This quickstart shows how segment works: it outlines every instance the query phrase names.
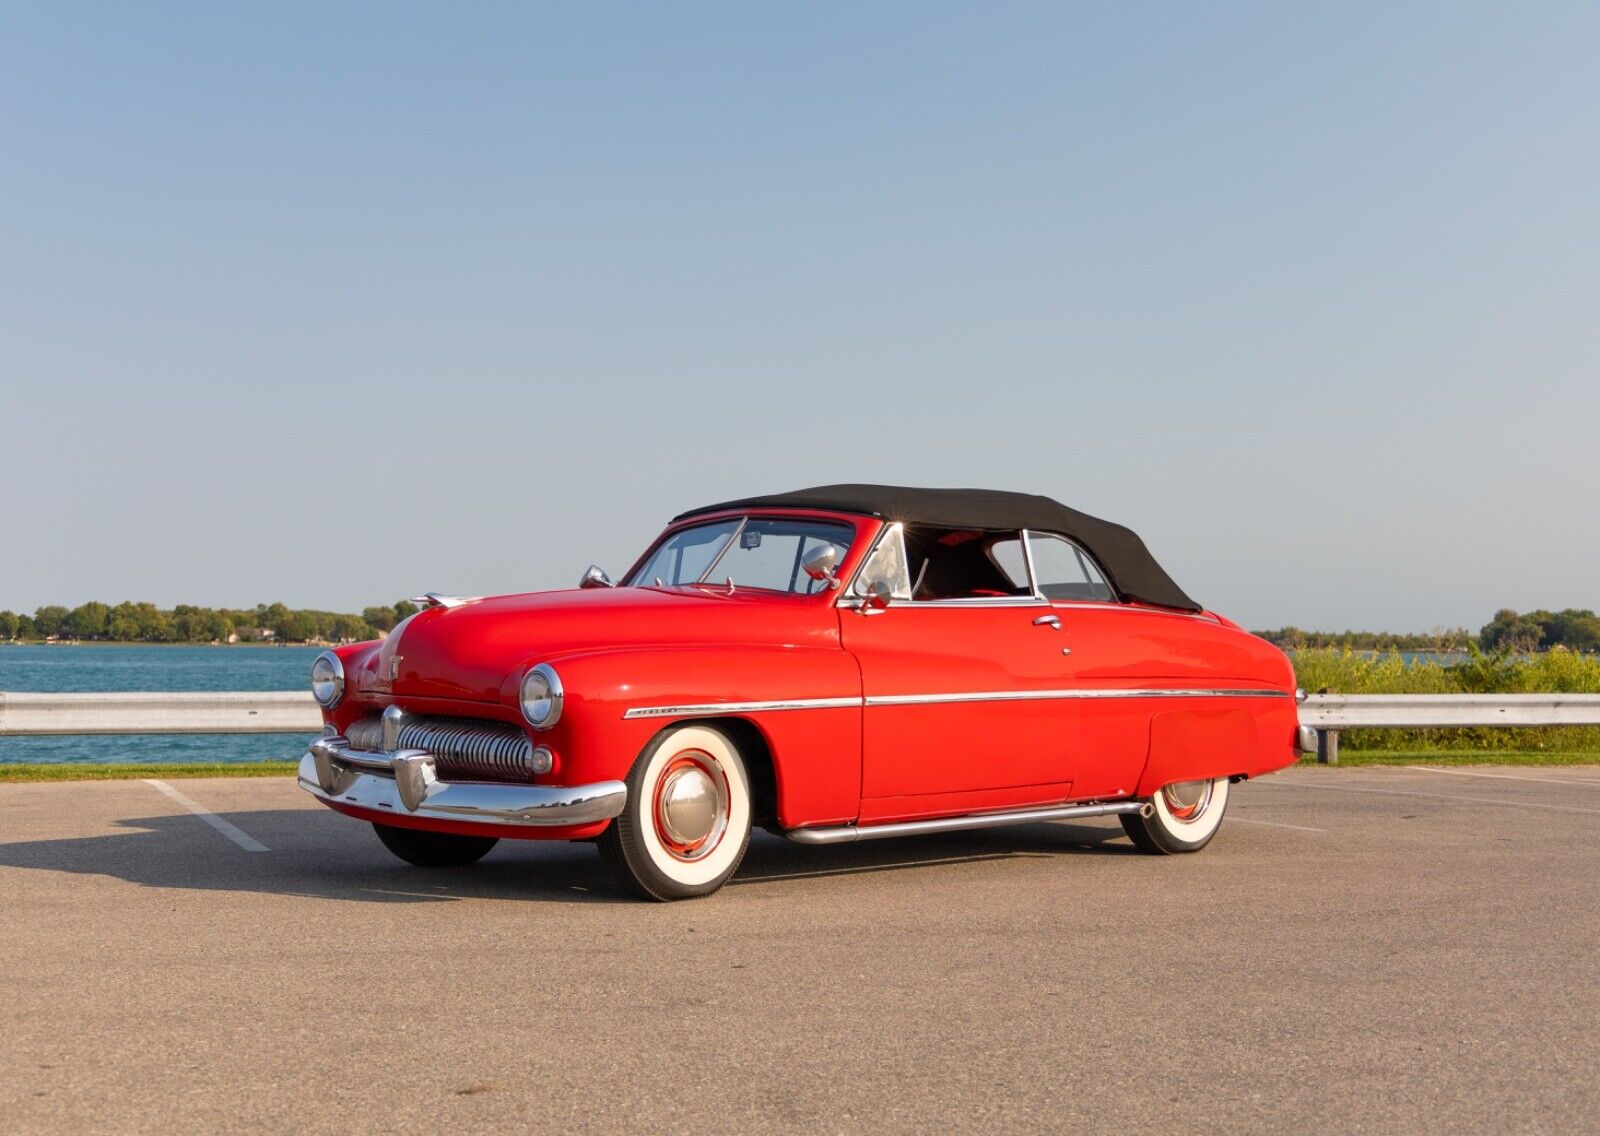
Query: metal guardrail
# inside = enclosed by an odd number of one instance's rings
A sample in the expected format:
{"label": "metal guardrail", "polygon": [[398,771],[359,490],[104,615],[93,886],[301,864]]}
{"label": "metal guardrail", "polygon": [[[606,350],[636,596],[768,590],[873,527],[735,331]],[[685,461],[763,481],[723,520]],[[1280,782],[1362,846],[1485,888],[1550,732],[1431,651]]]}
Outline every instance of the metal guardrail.
{"label": "metal guardrail", "polygon": [[[0,736],[35,735],[314,733],[322,727],[320,712],[308,692],[52,693],[0,692]],[[1299,708],[1301,723],[1318,731],[1318,760],[1336,764],[1340,732],[1368,728],[1600,726],[1600,694],[1489,694],[1355,695],[1323,694],[1310,696]]]}
{"label": "metal guardrail", "polygon": [[1374,694],[1356,695],[1320,694],[1310,696],[1299,708],[1301,724],[1318,730],[1318,761],[1336,765],[1340,732],[1351,729],[1372,728],[1526,727],[1600,725],[1600,694]]}
{"label": "metal guardrail", "polygon": [[309,692],[274,691],[270,692],[196,692],[62,693],[0,692],[0,736],[45,735],[296,733],[315,733],[323,726],[320,712]]}

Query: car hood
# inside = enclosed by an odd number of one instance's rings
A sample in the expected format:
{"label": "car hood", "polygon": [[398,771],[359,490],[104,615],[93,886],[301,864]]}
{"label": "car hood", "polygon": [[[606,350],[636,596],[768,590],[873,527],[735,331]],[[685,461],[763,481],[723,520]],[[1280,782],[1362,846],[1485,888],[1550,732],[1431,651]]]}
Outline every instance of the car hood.
{"label": "car hood", "polygon": [[837,642],[837,621],[833,607],[820,599],[752,590],[692,587],[663,589],[627,588],[550,591],[488,598],[453,607],[431,607],[403,621],[358,665],[361,689],[402,696],[497,702],[512,692],[526,668],[542,661],[557,661],[565,655],[626,647],[690,646],[703,644],[820,645]]}

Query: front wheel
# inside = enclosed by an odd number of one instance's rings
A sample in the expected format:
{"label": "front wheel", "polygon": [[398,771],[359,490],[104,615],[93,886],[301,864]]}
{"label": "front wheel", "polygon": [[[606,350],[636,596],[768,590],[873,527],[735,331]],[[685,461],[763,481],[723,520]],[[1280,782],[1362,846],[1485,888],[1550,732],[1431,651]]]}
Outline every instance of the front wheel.
{"label": "front wheel", "polygon": [[1121,814],[1120,819],[1127,834],[1141,851],[1152,854],[1168,854],[1196,852],[1209,843],[1220,826],[1227,806],[1230,782],[1225,778],[1173,783],[1158,790],[1150,802],[1149,814]]}
{"label": "front wheel", "polygon": [[735,872],[747,848],[751,832],[751,795],[746,767],[734,743],[720,731],[701,725],[667,730],[646,747],[627,776],[627,806],[598,839],[602,855],[621,885],[648,899],[669,900],[705,895],[717,890]]}
{"label": "front wheel", "polygon": [[373,827],[384,846],[402,860],[420,867],[453,867],[469,865],[480,859],[498,843],[498,838],[466,836],[374,823]]}

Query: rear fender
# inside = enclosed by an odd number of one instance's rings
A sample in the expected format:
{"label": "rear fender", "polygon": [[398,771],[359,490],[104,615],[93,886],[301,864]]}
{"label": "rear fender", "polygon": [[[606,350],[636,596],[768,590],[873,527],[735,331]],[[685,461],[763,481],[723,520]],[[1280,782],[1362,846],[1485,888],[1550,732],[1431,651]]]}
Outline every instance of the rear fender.
{"label": "rear fender", "polygon": [[1250,773],[1260,765],[1257,715],[1238,708],[1206,707],[1157,713],[1151,720],[1147,761],[1136,790],[1137,797],[1148,798],[1163,786],[1174,782],[1217,778]]}

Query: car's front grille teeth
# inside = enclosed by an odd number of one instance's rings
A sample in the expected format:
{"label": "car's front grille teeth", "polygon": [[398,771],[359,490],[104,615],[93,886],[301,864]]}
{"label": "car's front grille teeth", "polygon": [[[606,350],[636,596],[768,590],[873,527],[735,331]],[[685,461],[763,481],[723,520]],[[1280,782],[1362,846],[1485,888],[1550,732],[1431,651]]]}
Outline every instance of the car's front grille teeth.
{"label": "car's front grille teeth", "polygon": [[[397,748],[426,750],[435,756],[438,776],[444,780],[467,778],[525,781],[532,777],[533,747],[526,735],[516,727],[501,723],[433,718],[409,718],[399,732]],[[353,723],[346,733],[353,748],[379,753],[384,750],[382,721],[375,717]]]}

